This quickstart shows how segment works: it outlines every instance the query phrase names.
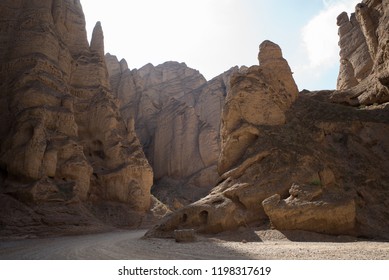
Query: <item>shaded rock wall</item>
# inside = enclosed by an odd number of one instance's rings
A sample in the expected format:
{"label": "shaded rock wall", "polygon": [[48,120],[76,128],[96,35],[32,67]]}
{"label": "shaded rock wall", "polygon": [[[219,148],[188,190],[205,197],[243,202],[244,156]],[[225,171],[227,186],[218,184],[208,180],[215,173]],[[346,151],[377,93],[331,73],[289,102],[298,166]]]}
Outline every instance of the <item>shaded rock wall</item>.
{"label": "shaded rock wall", "polygon": [[170,204],[178,198],[181,202],[176,205],[197,199],[204,195],[216,184],[218,177],[216,168],[220,147],[219,135],[221,110],[223,106],[230,73],[236,69],[228,71],[208,82],[204,78],[199,72],[188,67],[184,63],[168,62],[155,67],[150,64],[146,65],[140,69],[129,70],[125,59],[119,62],[115,56],[107,54],[106,59],[110,76],[111,85],[119,100],[122,113],[129,122],[133,122],[142,144],[147,157],[154,170],[155,187],[153,192]]}
{"label": "shaded rock wall", "polygon": [[121,202],[131,206],[134,210],[144,212],[150,208],[150,188],[152,184],[152,171],[144,155],[135,133],[121,117],[117,100],[111,93],[109,80],[104,58],[104,43],[101,25],[97,24],[93,33],[90,47],[87,41],[84,17],[80,1],[61,0],[21,1],[2,1],[0,11],[2,20],[0,24],[0,102],[1,106],[0,127],[0,164],[2,179],[1,192],[34,203],[74,201],[88,201],[107,200]]}

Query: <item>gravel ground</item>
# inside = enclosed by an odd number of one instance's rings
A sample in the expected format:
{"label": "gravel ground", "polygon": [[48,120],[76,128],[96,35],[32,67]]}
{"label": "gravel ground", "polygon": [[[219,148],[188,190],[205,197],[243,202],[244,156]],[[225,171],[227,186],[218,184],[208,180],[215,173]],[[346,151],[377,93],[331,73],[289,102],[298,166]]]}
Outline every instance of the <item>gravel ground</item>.
{"label": "gravel ground", "polygon": [[16,260],[21,259],[82,259],[86,260],[107,259],[212,259],[266,259],[270,260],[295,259],[316,259],[321,260],[328,259],[361,260],[365,259],[374,260],[389,260],[389,242],[381,242],[360,240],[350,237],[331,237],[322,235],[300,232],[281,232],[273,230],[264,230],[260,231],[246,230],[210,236],[200,236],[194,243],[177,243],[171,239],[143,239],[144,230],[133,230],[131,231],[118,231],[98,234],[39,239],[29,239],[9,241],[0,241],[0,259]]}

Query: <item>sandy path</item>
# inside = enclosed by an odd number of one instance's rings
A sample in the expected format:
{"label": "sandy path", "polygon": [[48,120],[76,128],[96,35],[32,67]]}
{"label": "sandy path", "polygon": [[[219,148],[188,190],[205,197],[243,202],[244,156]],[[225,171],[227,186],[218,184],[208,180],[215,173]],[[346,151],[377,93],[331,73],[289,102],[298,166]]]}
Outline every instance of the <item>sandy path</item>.
{"label": "sandy path", "polygon": [[389,243],[364,241],[352,242],[293,242],[279,236],[275,240],[273,235],[270,241],[262,237],[260,241],[248,242],[225,241],[214,238],[200,238],[196,243],[177,243],[173,240],[159,239],[141,239],[145,231],[136,230],[132,231],[122,231],[91,235],[11,241],[0,241],[0,259],[385,259],[389,259]]}

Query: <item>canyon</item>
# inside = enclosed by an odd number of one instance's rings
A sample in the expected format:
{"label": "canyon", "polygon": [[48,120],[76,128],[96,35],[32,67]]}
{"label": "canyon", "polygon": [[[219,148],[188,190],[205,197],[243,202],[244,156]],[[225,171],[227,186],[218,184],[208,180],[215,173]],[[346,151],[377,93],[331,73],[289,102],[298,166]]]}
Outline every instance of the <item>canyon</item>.
{"label": "canyon", "polygon": [[189,68],[185,64],[171,61],[155,66],[148,64],[139,69],[128,70],[127,62],[123,59],[119,62],[115,55],[107,54],[106,59],[110,79],[114,94],[120,103],[120,110],[126,121],[134,124],[135,130],[139,138],[146,156],[153,168],[155,193],[163,202],[176,209],[196,200],[208,193],[218,180],[217,163],[220,152],[220,123],[221,113],[229,85],[229,78],[233,72],[237,71],[237,67],[232,68],[224,73],[208,81],[196,70]]}
{"label": "canyon", "polygon": [[156,66],[148,64],[139,69],[130,69],[126,60],[105,52],[103,25],[97,21],[90,44],[87,39],[84,16],[80,0],[3,1],[0,5],[0,123],[0,237],[5,238],[26,238],[108,231],[120,228],[147,228],[146,237],[173,238],[175,231],[189,229],[199,234],[219,234],[226,231],[259,228],[383,239],[389,238],[389,61],[389,0],[363,0],[351,15],[343,13],[338,16],[340,58],[341,62],[336,90],[311,91],[298,89],[292,71],[277,44],[266,40],[259,45],[258,65],[247,67],[233,67],[208,82],[199,71],[172,60]]}

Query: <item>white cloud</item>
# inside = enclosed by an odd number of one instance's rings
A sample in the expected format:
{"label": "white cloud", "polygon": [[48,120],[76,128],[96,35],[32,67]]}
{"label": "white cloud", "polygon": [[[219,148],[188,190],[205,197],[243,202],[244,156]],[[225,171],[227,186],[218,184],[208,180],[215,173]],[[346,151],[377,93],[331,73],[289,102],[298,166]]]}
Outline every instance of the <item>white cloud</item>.
{"label": "white cloud", "polygon": [[[208,80],[235,65],[248,65],[258,64],[256,59],[259,43],[267,38],[280,45],[294,72],[294,76],[299,87],[311,89],[335,87],[339,56],[336,17],[343,11],[352,12],[358,0],[305,0],[309,4],[305,7],[295,5],[294,1],[286,0],[269,1],[261,0],[195,0],[191,1],[173,0],[110,0],[108,6],[105,0],[82,0],[87,23],[89,37],[96,21],[102,21],[105,38],[105,50],[116,55],[119,59],[126,58],[130,68],[139,68],[150,62],[156,65],[168,60],[186,62],[188,66],[200,70]],[[310,18],[309,13],[321,7],[323,9]]]}
{"label": "white cloud", "polygon": [[336,24],[336,19],[338,15],[344,11],[349,13],[354,12],[356,4],[361,0],[322,0],[323,9],[314,16],[305,24],[301,30],[301,45],[303,56],[300,56],[301,60],[295,70],[295,78],[298,84],[310,89],[327,88],[329,87],[336,88],[336,77],[338,72],[339,66],[338,26]]}
{"label": "white cloud", "polygon": [[339,53],[337,29],[336,19],[339,14],[344,11],[354,11],[355,5],[361,1],[359,0],[323,0],[324,8],[321,12],[311,19],[308,23],[302,30],[302,36],[303,44],[306,49],[308,55],[310,68],[325,67],[330,67],[339,62]]}
{"label": "white cloud", "polygon": [[[176,60],[180,62],[186,62],[188,66],[198,69],[209,79],[223,72],[236,64],[232,59],[236,58],[231,53],[231,49],[241,49],[241,39],[236,40],[244,35],[246,30],[242,17],[247,14],[241,0],[197,0],[193,1],[171,0],[110,0],[108,6],[105,1],[89,0],[81,0],[86,14],[88,33],[90,34],[96,21],[101,20],[105,38],[105,50],[122,58],[126,58],[130,68],[138,68],[150,62],[155,65],[170,60]],[[254,51],[253,57],[255,62],[256,55]]]}

